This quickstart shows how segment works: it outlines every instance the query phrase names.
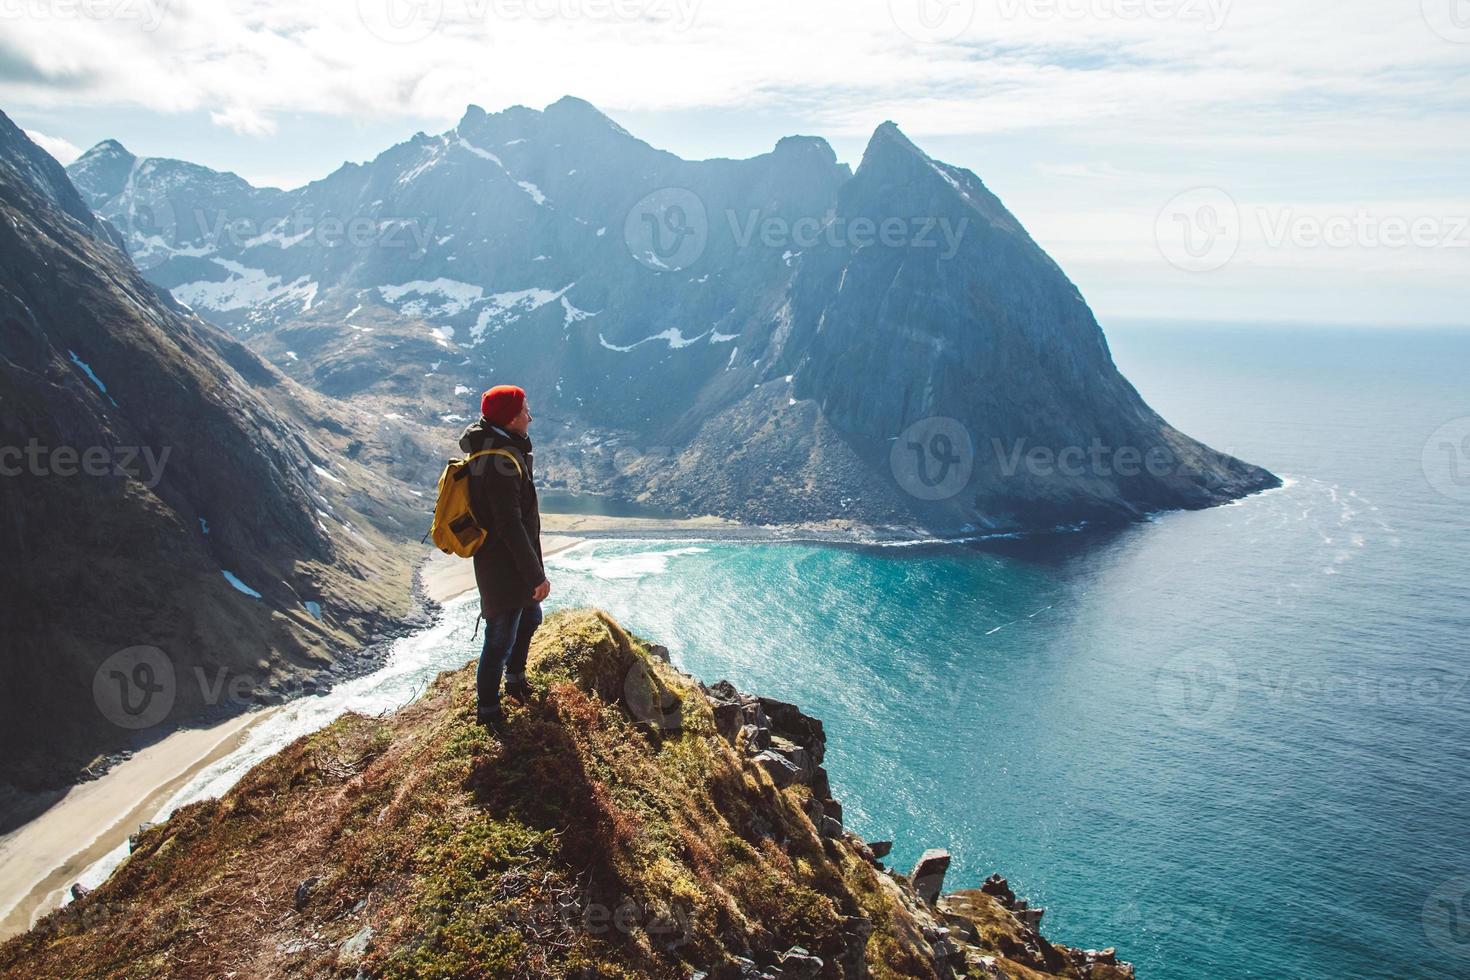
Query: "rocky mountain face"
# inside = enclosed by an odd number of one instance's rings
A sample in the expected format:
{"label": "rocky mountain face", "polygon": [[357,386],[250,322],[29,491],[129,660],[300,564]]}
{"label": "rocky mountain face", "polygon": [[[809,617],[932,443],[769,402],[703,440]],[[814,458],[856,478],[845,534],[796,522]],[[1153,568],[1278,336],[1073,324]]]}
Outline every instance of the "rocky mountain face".
{"label": "rocky mountain face", "polygon": [[183,308],[143,278],[119,246],[117,233],[89,210],[61,167],[0,114],[0,546],[0,663],[8,680],[0,689],[0,781],[30,786],[70,782],[94,758],[204,714],[225,713],[321,685],[351,667],[352,652],[410,611],[411,554],[401,542],[417,535],[422,502],[379,475],[398,454],[377,421],[291,382],[236,341]]}
{"label": "rocky mountain face", "polygon": [[415,138],[293,191],[253,188],[237,177],[172,160],[138,159],[112,140],[98,145],[69,168],[90,205],[120,228],[151,279],[297,380],[386,416],[443,428],[446,442],[487,384],[514,381],[532,392],[547,484],[761,523],[847,525],[947,532],[1046,527],[1083,519],[1129,519],[1159,508],[1202,507],[1278,484],[1272,474],[1196,443],[1159,419],[1115,368],[1100,328],[1076,288],[973,172],[932,160],[889,122],[877,129],[855,173],[820,138],[786,137],[769,153],[745,160],[686,161],[639,141],[586,102],[567,97],[539,111],[517,106],[492,115],[472,105],[453,130]]}
{"label": "rocky mountain face", "polygon": [[105,883],[0,948],[0,975],[28,978],[153,976],[604,977],[734,980],[793,978],[1059,977],[1123,980],[1135,974],[1112,950],[1080,950],[1049,943],[1037,929],[1043,912],[1016,898],[1004,879],[994,875],[979,889],[945,893],[946,853],[931,849],[908,875],[884,866],[887,843],[868,843],[845,827],[822,764],[827,748],[822,724],[793,705],[740,693],[724,682],[706,690],[604,614],[581,609],[550,616],[533,641],[530,660],[531,701],[511,708],[506,731],[498,738],[474,723],[474,666],[443,674],[418,701],[386,717],[347,716],[260,764],[222,798],[191,804],[133,837],[130,857]]}

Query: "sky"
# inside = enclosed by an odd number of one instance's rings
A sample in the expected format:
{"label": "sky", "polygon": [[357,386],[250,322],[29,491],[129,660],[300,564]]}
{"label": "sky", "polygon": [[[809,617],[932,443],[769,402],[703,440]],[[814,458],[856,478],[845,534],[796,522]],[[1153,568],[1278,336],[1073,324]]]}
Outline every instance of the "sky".
{"label": "sky", "polygon": [[253,183],[293,187],[374,155],[417,132],[451,129],[470,102],[494,111],[516,103],[539,108],[568,93],[588,99],[640,138],[689,158],[755,156],[791,133],[825,136],[842,159],[856,165],[875,126],[891,118],[931,156],[978,173],[1076,282],[1102,321],[1132,319],[1470,327],[1470,0],[273,0],[0,0],[0,107],[63,163],[102,139],[116,138],[138,155],[171,156],[238,173]]}

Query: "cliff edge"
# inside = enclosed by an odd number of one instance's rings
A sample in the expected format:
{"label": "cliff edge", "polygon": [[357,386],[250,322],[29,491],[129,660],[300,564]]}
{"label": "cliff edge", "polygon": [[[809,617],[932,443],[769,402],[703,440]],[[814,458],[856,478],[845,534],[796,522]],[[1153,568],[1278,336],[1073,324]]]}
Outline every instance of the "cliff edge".
{"label": "cliff edge", "polygon": [[417,701],[384,718],[348,715],[257,766],[221,799],[191,804],[134,837],[130,858],[103,884],[0,948],[0,977],[190,977],[221,976],[762,978],[791,977],[1132,977],[1111,951],[1080,951],[1048,943],[1036,929],[1040,916],[995,876],[980,889],[942,894],[947,854],[930,850],[908,876],[883,867],[884,843],[867,843],[846,829],[827,782],[823,725],[788,703],[743,694],[724,682],[706,688],[669,666],[663,648],[641,642],[600,611],[577,610],[549,616],[532,647],[533,701],[511,709],[508,730],[498,739],[473,723],[474,665],[442,674]]}

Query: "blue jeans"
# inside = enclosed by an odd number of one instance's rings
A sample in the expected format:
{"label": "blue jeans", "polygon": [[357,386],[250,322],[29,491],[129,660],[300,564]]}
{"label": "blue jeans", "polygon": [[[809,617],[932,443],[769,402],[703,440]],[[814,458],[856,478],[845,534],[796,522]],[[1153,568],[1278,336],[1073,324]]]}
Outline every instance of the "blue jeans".
{"label": "blue jeans", "polygon": [[477,670],[477,686],[478,708],[480,715],[499,711],[502,675],[510,682],[524,681],[528,651],[533,634],[542,622],[542,611],[539,602],[498,614],[486,620],[486,635]]}

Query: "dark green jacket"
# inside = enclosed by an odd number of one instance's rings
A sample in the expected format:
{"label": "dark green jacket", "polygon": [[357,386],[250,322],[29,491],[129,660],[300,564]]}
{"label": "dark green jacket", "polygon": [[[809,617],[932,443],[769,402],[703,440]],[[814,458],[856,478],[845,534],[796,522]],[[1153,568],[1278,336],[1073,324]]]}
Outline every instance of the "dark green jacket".
{"label": "dark green jacket", "polygon": [[485,618],[532,604],[532,594],[546,577],[542,563],[539,511],[534,481],[532,444],[528,439],[495,426],[482,418],[465,429],[459,445],[467,455],[489,448],[507,448],[521,461],[521,473],[512,462],[499,454],[480,458],[470,464],[470,506],[478,524],[489,532],[488,539],[474,555],[474,571]]}

